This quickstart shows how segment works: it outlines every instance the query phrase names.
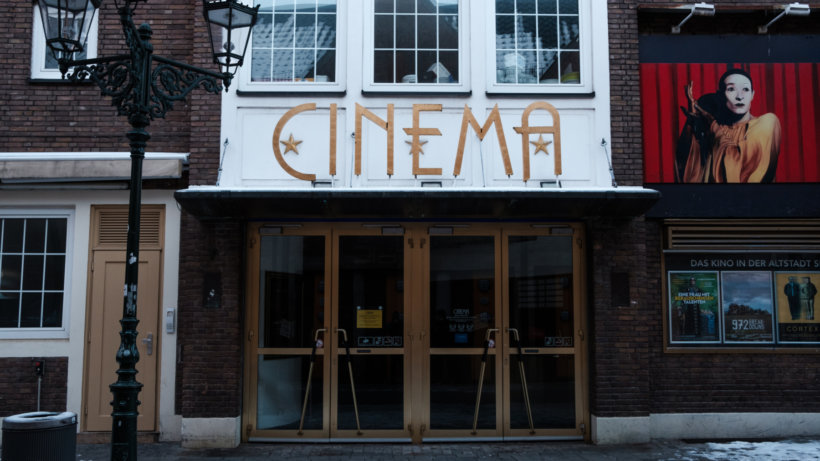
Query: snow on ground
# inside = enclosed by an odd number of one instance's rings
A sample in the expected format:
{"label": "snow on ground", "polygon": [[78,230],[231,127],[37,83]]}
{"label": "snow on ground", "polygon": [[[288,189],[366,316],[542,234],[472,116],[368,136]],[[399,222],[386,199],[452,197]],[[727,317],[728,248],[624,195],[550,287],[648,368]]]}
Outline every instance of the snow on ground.
{"label": "snow on ground", "polygon": [[820,460],[820,441],[804,440],[795,441],[785,440],[774,442],[750,442],[738,441],[722,443],[706,443],[697,448],[690,448],[683,450],[687,453],[681,453],[684,459],[711,460],[716,461],[754,461],[763,460],[786,461],[803,461]]}

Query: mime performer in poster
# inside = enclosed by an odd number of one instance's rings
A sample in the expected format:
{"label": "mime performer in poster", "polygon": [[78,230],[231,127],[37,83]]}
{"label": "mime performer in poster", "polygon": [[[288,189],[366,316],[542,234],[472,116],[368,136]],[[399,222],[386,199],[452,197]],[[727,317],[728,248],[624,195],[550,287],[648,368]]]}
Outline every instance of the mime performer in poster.
{"label": "mime performer in poster", "polygon": [[733,68],[724,73],[719,80],[717,92],[703,95],[696,101],[693,95],[693,82],[685,87],[689,102],[688,109],[682,107],[687,119],[678,142],[675,161],[676,183],[766,183],[774,181],[781,140],[781,129],[779,120],[775,114],[769,113],[756,117],[751,114],[750,107],[755,93],[750,75],[741,69]]}
{"label": "mime performer in poster", "polygon": [[801,311],[800,302],[800,284],[797,283],[797,276],[789,276],[789,281],[784,287],[784,294],[786,295],[792,320],[799,320]]}

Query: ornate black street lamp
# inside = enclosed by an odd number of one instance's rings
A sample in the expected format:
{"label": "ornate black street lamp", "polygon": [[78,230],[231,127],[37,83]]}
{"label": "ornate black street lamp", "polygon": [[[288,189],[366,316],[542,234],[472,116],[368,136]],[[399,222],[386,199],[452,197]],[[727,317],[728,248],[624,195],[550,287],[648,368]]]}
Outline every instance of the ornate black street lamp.
{"label": "ornate black street lamp", "polygon": [[140,212],[142,181],[142,164],[149,135],[146,129],[152,120],[164,117],[176,101],[182,100],[198,86],[211,93],[220,93],[220,80],[227,89],[236,70],[242,64],[252,28],[256,21],[259,6],[252,8],[233,0],[203,0],[203,8],[212,42],[214,62],[220,65],[222,73],[195,67],[153,54],[152,32],[148,23],[136,27],[132,16],[138,5],[146,0],[115,0],[128,50],[127,54],[93,59],[73,60],[73,54],[84,50],[93,17],[103,0],[38,0],[47,43],[58,61],[63,77],[71,81],[91,80],[100,88],[103,95],[110,96],[119,114],[127,117],[132,129],[126,134],[130,143],[131,169],[125,280],[121,340],[116,356],[119,365],[117,381],[109,386],[113,395],[111,460],[137,460],[136,448],[138,395],[143,385],[136,381],[136,364],[140,357],[136,345],[137,329],[137,290],[139,255]]}

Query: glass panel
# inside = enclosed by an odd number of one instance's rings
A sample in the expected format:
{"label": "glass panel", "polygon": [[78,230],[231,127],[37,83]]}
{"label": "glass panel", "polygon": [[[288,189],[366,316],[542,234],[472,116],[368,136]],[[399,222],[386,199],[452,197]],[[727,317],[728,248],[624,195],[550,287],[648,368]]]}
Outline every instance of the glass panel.
{"label": "glass panel", "polygon": [[63,290],[63,286],[65,270],[65,256],[46,256],[46,272],[44,290]]}
{"label": "glass panel", "polygon": [[431,347],[437,348],[448,347],[452,348],[483,347],[486,330],[495,327],[495,319],[494,238],[485,236],[432,236],[431,240],[430,255],[430,297]]}
{"label": "glass panel", "polygon": [[506,15],[500,15],[496,17],[496,49],[515,49],[514,29],[515,27],[514,16]]}
{"label": "glass panel", "polygon": [[393,28],[393,17],[385,15],[376,15],[374,19],[375,28],[374,33],[374,40],[375,48],[393,48],[394,39]]}
{"label": "glass panel", "polygon": [[320,12],[336,12],[336,0],[317,0],[317,10]]}
{"label": "glass panel", "polygon": [[294,15],[286,14],[276,14],[274,21],[274,47],[284,47],[288,48],[293,46],[294,40]]}
{"label": "glass panel", "polygon": [[535,40],[536,34],[535,25],[536,23],[535,16],[517,16],[516,33],[517,49],[521,50],[524,49],[531,50],[536,48]]}
{"label": "glass panel", "polygon": [[318,27],[316,42],[316,48],[326,48],[335,49],[336,45],[336,16],[329,14],[321,14],[317,16],[317,29]]}
{"label": "glass panel", "polygon": [[439,10],[439,14],[458,14],[458,0],[438,0]]}
{"label": "glass panel", "polygon": [[341,236],[340,240],[339,287],[339,325],[349,333],[350,346],[370,348],[376,347],[399,348],[403,346],[404,322],[403,246],[401,237],[367,236]]}
{"label": "glass panel", "polygon": [[559,0],[559,6],[561,14],[578,14],[578,0]]}
{"label": "glass panel", "polygon": [[5,290],[20,290],[21,288],[20,282],[21,282],[22,256],[18,255],[11,255],[5,254],[2,258],[2,268],[0,268],[0,289]]}
{"label": "glass panel", "polygon": [[375,0],[375,13],[394,13],[394,0]]}
{"label": "glass panel", "polygon": [[[418,56],[418,64],[417,68],[419,73],[417,81],[423,83],[434,83],[438,81],[448,82],[449,76],[449,72],[439,64],[436,63],[436,51],[419,51]],[[442,74],[440,81],[438,74]]]}
{"label": "glass panel", "polygon": [[[283,356],[265,355],[259,357],[258,364],[257,399],[257,429],[298,429],[302,413],[302,407],[307,387],[307,381],[311,363],[310,356]],[[303,429],[323,429],[323,387],[324,377],[323,356],[315,355],[311,376],[311,385],[304,417]]]}
{"label": "glass panel", "polygon": [[22,300],[21,311],[20,328],[35,328],[41,326],[41,321],[42,293],[22,293]]}
{"label": "glass panel", "polygon": [[459,41],[458,30],[458,16],[454,15],[447,15],[445,16],[440,16],[439,23],[439,47],[443,49],[450,49],[457,50]]}
{"label": "glass panel", "polygon": [[289,49],[287,50],[274,50],[273,58],[274,60],[275,66],[273,70],[273,81],[293,81],[293,51]]}
{"label": "glass panel", "polygon": [[[435,355],[430,357],[430,423],[432,429],[472,429],[482,364],[481,356],[460,355],[456,356],[439,356]],[[477,429],[496,429],[496,419],[495,356],[488,355],[484,369],[482,390],[480,400]]]}
{"label": "glass panel", "polygon": [[415,48],[416,42],[415,16],[402,15],[395,18],[396,24],[396,48]]}
{"label": "glass panel", "polygon": [[418,16],[419,40],[418,48],[430,48],[435,49],[437,41],[436,39],[437,35],[436,26],[437,21],[435,16],[426,15],[426,16]]}
{"label": "glass panel", "polygon": [[24,255],[23,274],[23,290],[35,290],[39,291],[43,289],[44,261],[44,256],[38,255]]}
{"label": "glass panel", "polygon": [[14,328],[18,327],[19,311],[19,292],[4,292],[0,291],[0,328]]}
{"label": "glass panel", "polygon": [[292,12],[294,9],[294,0],[275,0],[274,7],[275,5],[275,11],[279,12],[280,11]]}
{"label": "glass panel", "polygon": [[401,79],[401,83],[417,83],[415,64],[415,51],[398,51],[396,54],[396,77]]}
{"label": "glass panel", "polygon": [[553,16],[538,16],[538,25],[539,37],[541,48],[550,48],[552,49],[557,48],[558,44],[557,23],[557,18]]}
{"label": "glass panel", "polygon": [[570,17],[560,16],[560,25],[561,49],[579,49],[579,32],[578,17]]}
{"label": "glass panel", "polygon": [[295,71],[294,79],[314,79],[314,73],[315,51],[311,49],[309,50],[295,50],[295,66],[294,73]]}
{"label": "glass panel", "polygon": [[324,326],[324,236],[263,236],[262,240],[260,270],[261,303],[259,317],[260,332],[259,347],[297,347],[308,348],[312,347],[315,330]]}
{"label": "glass panel", "polygon": [[535,0],[516,0],[517,13],[524,13],[531,14],[535,13]]}
{"label": "glass panel", "polygon": [[60,327],[62,324],[62,315],[63,293],[44,293],[43,314],[43,327]]}
{"label": "glass panel", "polygon": [[572,240],[568,237],[538,236],[510,236],[509,241],[509,277],[510,327],[520,331],[522,347],[572,347],[574,327],[573,308],[574,304],[573,293]]}
{"label": "glass panel", "polygon": [[52,253],[63,253],[66,251],[67,219],[49,219],[48,222],[47,248],[47,252]]}
{"label": "glass panel", "polygon": [[537,83],[536,78],[537,64],[535,51],[519,51],[518,54],[519,58],[519,62],[523,63],[523,66],[517,68],[517,83],[527,83],[525,84]]}
{"label": "glass panel", "polygon": [[252,31],[252,40],[254,49],[260,49],[266,47],[270,47],[272,42],[273,26],[273,14],[259,14],[258,17],[257,22]]}
{"label": "glass panel", "polygon": [[335,78],[336,60],[335,61],[336,53],[332,50],[318,50],[317,53],[319,57],[316,70],[316,82],[322,82],[326,81],[331,82],[336,82]]}
{"label": "glass panel", "polygon": [[537,5],[539,14],[555,14],[557,11],[556,0],[538,0]]}
{"label": "glass panel", "polygon": [[539,53],[539,68],[538,70],[540,83],[558,83],[558,67],[557,63],[558,53],[551,50]]}
{"label": "glass panel", "polygon": [[356,429],[356,416],[353,400],[349,369],[352,368],[361,429],[402,429],[404,421],[404,405],[403,378],[404,359],[403,355],[355,355],[351,357],[350,368],[347,364],[347,357],[340,351],[338,380],[338,429]]}
{"label": "glass panel", "polygon": [[394,53],[391,51],[374,51],[374,81],[377,83],[394,83],[393,65]]}
{"label": "glass panel", "polygon": [[560,57],[562,69],[561,76],[561,83],[580,83],[580,72],[579,61],[580,59],[579,52],[562,52]]}
{"label": "glass panel", "polygon": [[312,14],[296,14],[296,42],[295,46],[299,48],[313,48],[316,40],[316,15]]}
{"label": "glass panel", "polygon": [[2,248],[0,249],[4,253],[21,253],[23,246],[23,232],[25,219],[4,219],[3,236]]}
{"label": "glass panel", "polygon": [[396,0],[396,12],[401,13],[415,13],[415,6],[416,0]]}
{"label": "glass panel", "polygon": [[316,0],[295,0],[295,12],[308,12],[312,13],[316,11]]}
{"label": "glass panel", "polygon": [[418,13],[436,13],[436,0],[418,0],[417,6],[418,10]]}
{"label": "glass panel", "polygon": [[505,14],[513,13],[514,11],[515,0],[496,0],[496,14],[500,14],[504,13]]}
{"label": "glass panel", "polygon": [[257,82],[268,82],[272,80],[271,73],[272,58],[270,50],[258,50],[254,49],[252,52],[251,67],[251,80]]}
{"label": "glass panel", "polygon": [[[458,51],[441,51],[439,54],[439,59],[444,68],[447,72],[442,74],[439,79],[439,83],[458,83],[459,79],[458,72]],[[446,74],[449,73],[449,76]]]}
{"label": "glass panel", "polygon": [[529,422],[526,409],[525,396],[521,383],[522,367],[526,381],[533,422],[535,429],[550,428],[575,428],[575,395],[574,356],[524,355],[524,361],[519,363],[517,354],[510,356],[510,424],[512,429],[529,429]]}

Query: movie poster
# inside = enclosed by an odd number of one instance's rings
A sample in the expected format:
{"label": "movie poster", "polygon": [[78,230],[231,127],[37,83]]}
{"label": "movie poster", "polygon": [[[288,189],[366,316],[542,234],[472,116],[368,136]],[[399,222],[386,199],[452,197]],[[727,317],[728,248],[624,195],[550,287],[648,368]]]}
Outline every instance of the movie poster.
{"label": "movie poster", "polygon": [[781,343],[796,342],[800,343],[813,342],[820,342],[820,318],[815,311],[815,302],[817,298],[818,290],[817,286],[820,282],[820,273],[796,272],[776,272],[777,313],[779,326],[778,331],[778,338]]}
{"label": "movie poster", "polygon": [[648,36],[641,36],[640,46],[641,102],[646,183],[737,183],[807,183],[820,181],[820,158],[817,154],[820,129],[820,94],[815,83],[820,79],[820,60],[816,50],[820,36],[747,36],[743,35],[685,36]]}
{"label": "movie poster", "polygon": [[723,271],[721,275],[721,289],[724,332],[724,339],[726,343],[737,343],[749,342],[770,343],[774,342],[774,302],[772,292],[772,273],[767,271]]}
{"label": "movie poster", "polygon": [[668,279],[670,306],[670,342],[703,343],[720,343],[718,302],[719,298],[718,272],[697,272],[669,271]]}

